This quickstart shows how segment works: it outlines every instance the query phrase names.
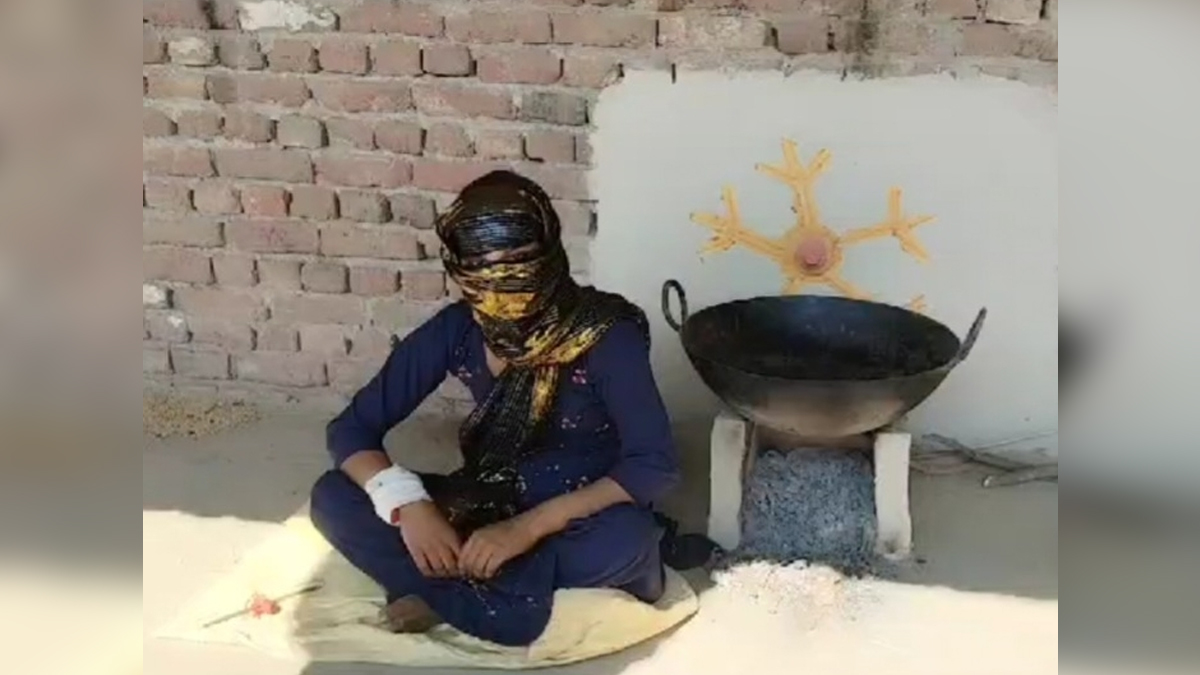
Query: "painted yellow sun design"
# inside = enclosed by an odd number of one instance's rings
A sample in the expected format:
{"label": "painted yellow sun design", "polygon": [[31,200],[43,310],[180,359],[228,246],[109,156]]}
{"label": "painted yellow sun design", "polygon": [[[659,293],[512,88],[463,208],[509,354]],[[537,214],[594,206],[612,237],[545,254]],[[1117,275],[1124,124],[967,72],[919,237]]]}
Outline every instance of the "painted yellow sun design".
{"label": "painted yellow sun design", "polygon": [[[841,277],[846,247],[881,238],[895,237],[903,251],[922,263],[928,262],[929,254],[915,236],[914,229],[933,220],[933,216],[910,216],[903,214],[901,189],[895,187],[890,190],[886,217],[878,224],[838,234],[822,222],[813,188],[818,178],[828,169],[832,156],[828,150],[821,149],[807,166],[800,159],[796,143],[788,138],[783,140],[783,165],[758,164],[756,170],[787,185],[793,193],[793,210],[796,215],[796,223],[779,238],[767,237],[745,226],[742,221],[735,189],[730,186],[724,187],[722,197],[726,214],[694,213],[691,217],[693,221],[714,231],[714,235],[702,249],[702,254],[726,251],[739,245],[775,261],[780,267],[785,279],[783,294],[796,294],[808,286],[825,285],[846,297],[870,300],[870,295]],[[922,313],[926,308],[924,296],[917,296],[906,307]]]}

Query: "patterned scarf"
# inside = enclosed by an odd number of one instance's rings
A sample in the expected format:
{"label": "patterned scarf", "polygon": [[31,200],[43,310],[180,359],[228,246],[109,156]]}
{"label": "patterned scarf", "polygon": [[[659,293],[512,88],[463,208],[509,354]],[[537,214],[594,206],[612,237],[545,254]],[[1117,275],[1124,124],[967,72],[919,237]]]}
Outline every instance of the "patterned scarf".
{"label": "patterned scarf", "polygon": [[[429,492],[450,521],[462,534],[517,515],[522,487],[517,470],[520,463],[542,449],[542,441],[566,367],[594,346],[611,326],[624,319],[634,320],[650,340],[645,313],[621,296],[578,285],[570,275],[559,220],[546,193],[533,181],[508,171],[494,171],[468,185],[435,225],[443,246],[442,260],[450,277],[460,286],[490,350],[507,363],[488,396],[463,423],[459,435],[465,465]],[[484,262],[483,255],[504,252],[502,261]]]}

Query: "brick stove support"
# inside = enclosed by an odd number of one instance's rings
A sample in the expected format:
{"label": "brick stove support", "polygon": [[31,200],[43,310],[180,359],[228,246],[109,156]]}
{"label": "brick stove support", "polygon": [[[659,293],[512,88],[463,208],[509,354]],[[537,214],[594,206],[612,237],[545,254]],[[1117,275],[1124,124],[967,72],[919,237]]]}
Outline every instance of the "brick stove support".
{"label": "brick stove support", "polygon": [[[758,451],[770,433],[760,429],[753,423],[729,411],[721,411],[714,420],[710,441],[710,504],[707,533],[712,540],[727,550],[737,548],[741,537],[740,515],[744,485]],[[911,554],[912,538],[912,524],[909,506],[909,474],[911,435],[888,430],[860,440],[868,442],[874,453],[876,518],[878,527],[875,549],[877,554],[894,561],[903,560]],[[857,439],[842,439],[836,446],[861,447]]]}

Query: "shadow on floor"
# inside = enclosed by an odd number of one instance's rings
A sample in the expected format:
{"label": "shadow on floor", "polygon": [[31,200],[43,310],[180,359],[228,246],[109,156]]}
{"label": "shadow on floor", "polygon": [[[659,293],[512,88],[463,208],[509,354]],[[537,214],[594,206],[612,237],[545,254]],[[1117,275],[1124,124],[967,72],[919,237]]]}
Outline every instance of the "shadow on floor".
{"label": "shadow on floor", "polygon": [[[1042,483],[986,489],[979,486],[983,472],[970,470],[953,476],[912,476],[912,503],[916,556],[900,578],[906,582],[1039,598],[1057,598],[1058,534],[1057,485]],[[324,417],[284,414],[270,417],[253,425],[204,439],[147,440],[143,460],[143,510],[175,510],[206,517],[234,517],[244,520],[280,522],[305,504],[310,484],[329,466],[323,447]],[[709,428],[707,420],[681,420],[674,425],[685,481],[660,506],[668,515],[680,521],[682,532],[704,532],[708,505]],[[421,470],[447,471],[458,463],[454,421],[424,419],[400,425],[386,441],[395,456]]]}

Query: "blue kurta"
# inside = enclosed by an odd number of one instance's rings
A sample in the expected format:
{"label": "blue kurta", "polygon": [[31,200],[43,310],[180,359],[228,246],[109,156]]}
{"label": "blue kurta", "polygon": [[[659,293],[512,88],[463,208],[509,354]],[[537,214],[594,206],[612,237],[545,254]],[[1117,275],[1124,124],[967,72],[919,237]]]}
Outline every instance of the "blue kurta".
{"label": "blue kurta", "polygon": [[[592,349],[570,366],[562,382],[543,450],[520,465],[525,509],[608,476],[620,484],[636,503],[618,505],[571,524],[568,529],[541,542],[534,550],[504,565],[496,579],[484,584],[461,580],[427,579],[418,572],[395,528],[378,519],[366,494],[339,470],[327,473],[315,485],[311,504],[314,524],[348,559],[383,586],[389,599],[417,594],[449,624],[469,634],[503,644],[524,645],[538,638],[548,621],[553,590],[566,587],[619,587],[646,601],[655,601],[662,592],[663,572],[658,546],[661,531],[649,507],[679,481],[679,469],[667,414],[651,372],[648,347],[637,325],[628,321],[616,323]],[[483,335],[464,302],[446,308],[398,343],[379,373],[355,395],[349,406],[327,426],[327,447],[338,465],[356,451],[382,449],[384,435],[413,412],[450,375],[467,385],[477,403],[483,400],[496,380],[487,368]]]}

